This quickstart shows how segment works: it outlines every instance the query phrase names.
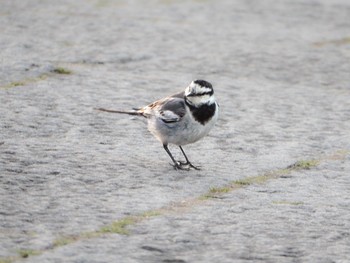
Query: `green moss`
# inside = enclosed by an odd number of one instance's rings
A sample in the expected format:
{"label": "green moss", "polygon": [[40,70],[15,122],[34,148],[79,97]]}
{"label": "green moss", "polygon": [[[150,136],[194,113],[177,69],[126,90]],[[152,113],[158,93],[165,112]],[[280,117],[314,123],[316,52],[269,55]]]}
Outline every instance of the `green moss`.
{"label": "green moss", "polygon": [[129,232],[126,228],[131,225],[135,224],[138,220],[138,219],[139,218],[130,216],[131,217],[127,217],[114,222],[108,225],[101,228],[98,232],[101,233],[112,233],[124,235],[128,235],[129,233]]}
{"label": "green moss", "polygon": [[162,215],[161,211],[157,210],[149,210],[151,211],[147,211],[141,214],[139,217],[146,218],[158,216]]}
{"label": "green moss", "polygon": [[33,83],[43,80],[45,80],[48,76],[48,75],[44,73],[36,77],[30,78],[26,78],[19,81],[14,81],[5,85],[0,87],[1,88],[9,89],[10,88],[21,86],[24,86]]}
{"label": "green moss", "polygon": [[216,198],[221,195],[230,192],[232,190],[231,187],[232,186],[225,186],[221,187],[214,187],[210,188],[210,189],[207,193],[203,195],[198,198],[200,200],[204,200],[212,198]]}
{"label": "green moss", "polygon": [[252,184],[251,179],[249,178],[245,178],[247,179],[242,179],[236,180],[232,183],[240,186],[246,186]]}
{"label": "green moss", "polygon": [[14,87],[21,86],[25,85],[25,83],[20,81],[16,82],[15,80],[15,82],[11,82],[8,86],[10,87]]}
{"label": "green moss", "polygon": [[72,71],[68,69],[61,67],[57,67],[53,69],[52,72],[58,74],[62,74],[67,75],[72,74]]}
{"label": "green moss", "polygon": [[221,194],[230,192],[231,188],[230,186],[227,186],[223,187],[212,187],[209,191],[210,194]]}
{"label": "green moss", "polygon": [[116,221],[112,223],[101,228],[95,233],[103,233],[101,234],[109,233],[113,233],[118,234],[127,235],[130,233],[129,232],[126,228],[129,226],[136,224],[136,223],[148,218],[158,216],[162,214],[159,210],[150,210],[136,216],[129,216]]}
{"label": "green moss", "polygon": [[253,184],[261,184],[273,178],[277,178],[290,173],[293,171],[299,170],[310,169],[318,165],[320,161],[316,160],[301,160],[285,168],[281,169],[270,172],[263,175],[256,176],[252,177],[249,177],[242,179],[234,181],[233,184],[239,185],[241,186],[245,186]]}
{"label": "green moss", "polygon": [[291,170],[287,168],[283,168],[285,169],[280,169],[273,173],[276,175],[281,176],[285,175],[290,174]]}
{"label": "green moss", "polygon": [[271,178],[272,177],[272,173],[271,175],[263,175],[251,177],[249,177],[242,179],[234,181],[233,180],[233,184],[241,186],[245,186],[253,184],[261,184],[265,182]]}
{"label": "green moss", "polygon": [[211,188],[208,193],[203,195],[198,198],[199,200],[203,200],[211,198],[215,198],[223,194],[231,191],[235,189],[247,186],[254,184],[262,184],[269,180],[274,178],[278,178],[284,175],[290,174],[292,171],[306,169],[310,169],[318,165],[320,161],[316,160],[301,160],[291,165],[286,168],[280,169],[266,173],[262,175],[248,177],[231,182],[231,184],[219,188],[215,187]]}
{"label": "green moss", "polygon": [[25,249],[20,249],[22,250],[18,250],[18,252],[21,258],[28,258],[30,256],[40,255],[42,252],[37,250]]}
{"label": "green moss", "polygon": [[23,86],[41,81],[53,76],[52,72],[53,73],[58,74],[62,74],[67,75],[72,74],[72,71],[68,69],[61,67],[57,67],[48,72],[42,73],[42,74],[36,77],[31,77],[25,78],[21,80],[11,82],[0,87],[1,88],[7,89],[20,86]]}
{"label": "green moss", "polygon": [[6,258],[0,258],[0,263],[10,263],[14,262],[17,258],[13,257],[8,257]]}
{"label": "green moss", "polygon": [[288,165],[288,169],[293,170],[298,170],[307,169],[307,170],[312,168],[318,165],[319,163],[319,161],[317,160],[301,160],[289,166]]}
{"label": "green moss", "polygon": [[0,87],[1,88],[7,89],[20,86],[24,86],[26,84],[25,81],[14,81],[12,82]]}
{"label": "green moss", "polygon": [[57,238],[53,243],[52,248],[64,246],[84,239],[89,239],[98,237],[104,234],[112,233],[115,234],[128,235],[129,231],[126,228],[131,225],[133,225],[142,220],[147,218],[161,215],[161,212],[157,210],[150,210],[152,211],[147,211],[137,216],[132,216],[126,217],[111,223],[111,224],[102,227],[98,230],[89,232],[84,232],[78,235],[74,236],[65,236]]}
{"label": "green moss", "polygon": [[79,236],[63,236],[65,237],[60,237],[55,240],[54,240],[53,245],[54,249],[56,247],[58,247],[64,246],[75,242],[79,239]]}

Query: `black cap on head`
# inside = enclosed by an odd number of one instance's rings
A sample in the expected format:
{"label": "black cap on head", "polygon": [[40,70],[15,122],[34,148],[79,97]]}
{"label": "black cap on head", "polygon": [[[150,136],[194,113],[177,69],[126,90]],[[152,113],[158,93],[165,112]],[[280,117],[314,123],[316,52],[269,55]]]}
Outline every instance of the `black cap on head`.
{"label": "black cap on head", "polygon": [[209,87],[207,88],[213,89],[212,84],[204,80],[195,80],[194,83],[204,87]]}

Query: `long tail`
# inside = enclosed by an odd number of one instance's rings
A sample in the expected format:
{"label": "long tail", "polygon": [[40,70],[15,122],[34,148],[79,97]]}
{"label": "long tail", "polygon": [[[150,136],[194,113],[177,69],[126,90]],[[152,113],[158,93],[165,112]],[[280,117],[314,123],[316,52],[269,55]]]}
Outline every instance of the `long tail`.
{"label": "long tail", "polygon": [[143,116],[143,113],[139,111],[133,110],[135,111],[130,111],[116,110],[112,110],[101,108],[96,108],[96,110],[112,113],[116,113],[125,114],[132,115]]}

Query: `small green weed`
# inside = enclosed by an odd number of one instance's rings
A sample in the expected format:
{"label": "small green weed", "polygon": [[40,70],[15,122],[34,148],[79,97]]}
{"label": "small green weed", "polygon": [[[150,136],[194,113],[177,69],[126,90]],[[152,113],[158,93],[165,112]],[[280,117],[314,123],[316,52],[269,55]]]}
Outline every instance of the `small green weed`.
{"label": "small green weed", "polygon": [[64,237],[60,237],[55,240],[54,239],[53,246],[54,247],[59,247],[67,245],[73,243],[79,239],[79,237],[77,236],[62,236]]}
{"label": "small green weed", "polygon": [[245,178],[234,181],[233,180],[233,184],[241,186],[247,186],[253,184],[261,184],[265,182],[271,178],[272,177],[272,173],[271,175],[262,175],[258,176],[250,177]]}
{"label": "small green weed", "polygon": [[319,163],[319,161],[317,160],[301,160],[287,167],[288,169],[293,170],[301,170],[305,169],[308,170],[318,165]]}
{"label": "small green weed", "polygon": [[147,211],[143,213],[138,217],[142,218],[146,218],[158,216],[162,215],[161,211],[157,210],[150,210],[152,211]]}
{"label": "small green weed", "polygon": [[101,233],[114,233],[124,235],[128,235],[129,233],[129,231],[125,228],[127,227],[134,224],[138,221],[136,217],[128,217],[121,219],[110,224],[101,228],[98,232]]}
{"label": "small green weed", "polygon": [[14,262],[17,258],[13,257],[8,257],[6,258],[0,258],[0,263],[10,263]]}
{"label": "small green weed", "polygon": [[72,71],[68,69],[61,67],[57,67],[53,69],[52,72],[58,74],[62,74],[67,75],[72,74]]}
{"label": "small green weed", "polygon": [[18,250],[18,254],[19,254],[21,258],[26,258],[30,256],[40,255],[42,252],[37,250],[25,249],[20,249],[22,250]]}

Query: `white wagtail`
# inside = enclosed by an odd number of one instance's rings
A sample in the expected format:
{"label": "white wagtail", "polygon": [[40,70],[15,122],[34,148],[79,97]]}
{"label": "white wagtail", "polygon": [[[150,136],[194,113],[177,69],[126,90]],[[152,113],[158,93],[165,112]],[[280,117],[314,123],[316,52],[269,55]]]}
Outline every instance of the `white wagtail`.
{"label": "white wagtail", "polygon": [[[202,80],[196,80],[191,82],[189,86],[184,91],[156,101],[144,107],[131,111],[115,110],[111,110],[100,108],[97,110],[109,112],[141,116],[147,118],[149,131],[162,143],[165,150],[167,152],[174,164],[173,166],[175,169],[188,170],[192,168],[199,170],[199,168],[195,166],[190,162],[183,149],[182,146],[188,144],[193,143],[206,136],[213,127],[218,118],[218,105],[215,100],[213,87],[209,82]],[[173,144],[178,145],[187,162],[176,161],[168,148],[168,144]]]}

